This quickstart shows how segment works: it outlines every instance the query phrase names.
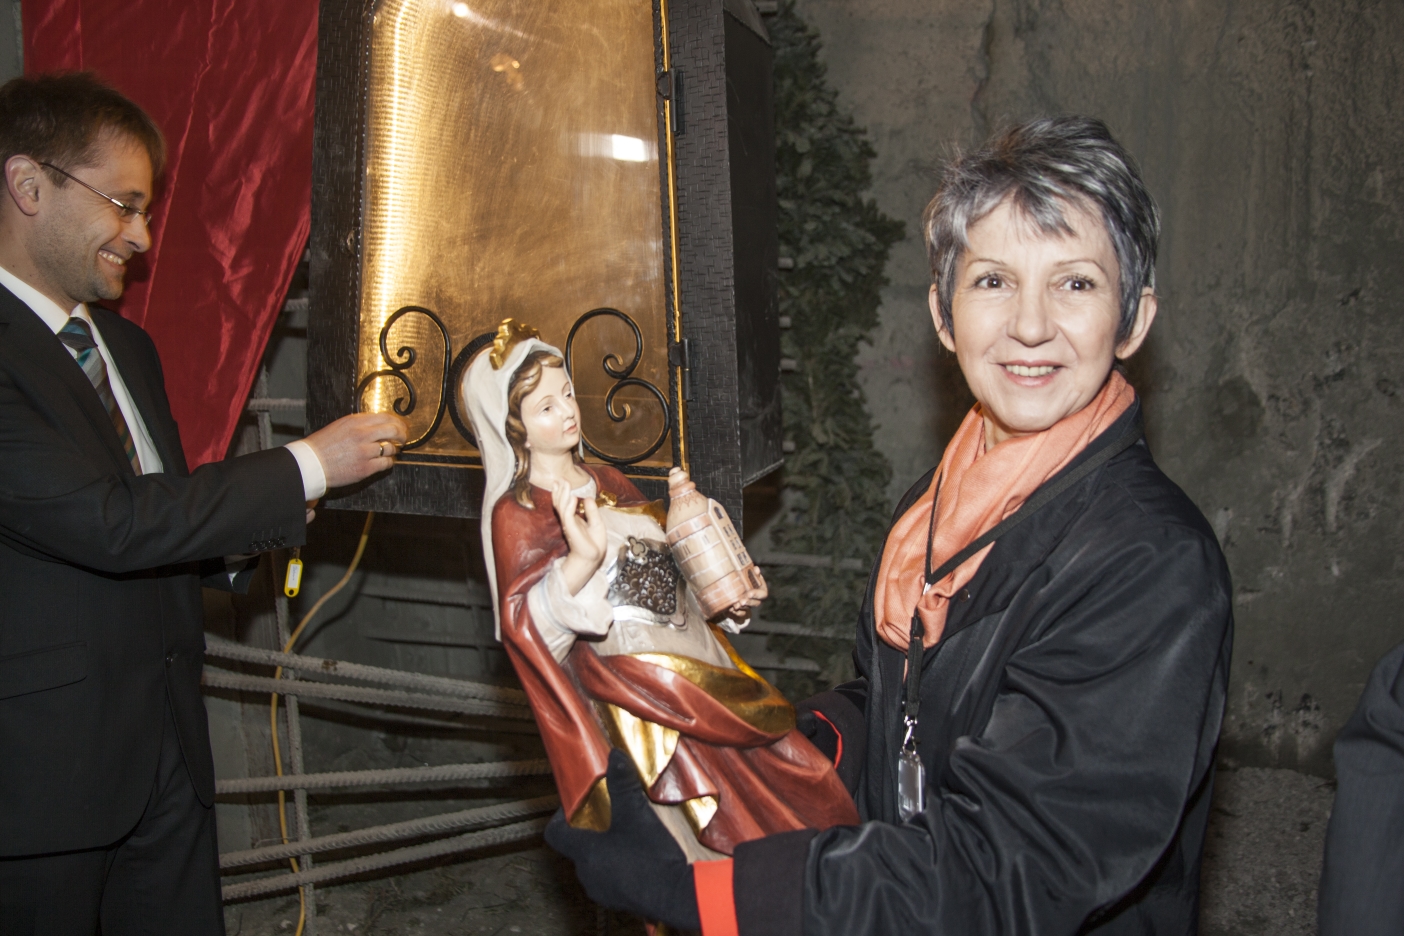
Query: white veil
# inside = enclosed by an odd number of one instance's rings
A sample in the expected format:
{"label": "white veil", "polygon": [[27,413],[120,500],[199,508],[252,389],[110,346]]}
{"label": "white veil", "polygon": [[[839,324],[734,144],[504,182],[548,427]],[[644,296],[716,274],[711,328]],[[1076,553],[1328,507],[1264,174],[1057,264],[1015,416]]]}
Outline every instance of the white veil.
{"label": "white veil", "polygon": [[[492,600],[497,639],[501,640],[500,611],[491,526],[493,507],[510,488],[515,470],[515,457],[505,435],[505,424],[511,378],[528,355],[540,349],[561,357],[559,350],[536,337],[535,330],[518,325],[509,319],[499,328],[497,341],[477,353],[465,370],[460,390],[480,451],[486,476],[485,492],[481,513],[481,535]],[[494,357],[501,365],[494,367]]]}

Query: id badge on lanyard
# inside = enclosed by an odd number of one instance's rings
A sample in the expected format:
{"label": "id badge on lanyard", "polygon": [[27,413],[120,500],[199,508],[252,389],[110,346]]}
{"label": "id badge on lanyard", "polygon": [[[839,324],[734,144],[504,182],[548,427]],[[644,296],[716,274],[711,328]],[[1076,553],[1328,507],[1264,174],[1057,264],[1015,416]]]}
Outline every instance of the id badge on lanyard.
{"label": "id badge on lanyard", "polygon": [[[914,608],[910,624],[909,644],[906,656],[905,691],[903,709],[905,732],[897,763],[897,799],[899,816],[904,823],[922,812],[925,807],[925,770],[918,751],[918,739],[916,735],[920,704],[920,683],[924,652],[924,621],[920,614],[919,607]],[[933,502],[926,547],[925,576],[928,590],[933,582],[930,566],[939,491],[939,480]]]}
{"label": "id badge on lanyard", "polygon": [[925,806],[925,770],[918,751],[918,739],[916,735],[920,704],[920,682],[924,651],[924,623],[918,611],[914,610],[911,623],[910,638],[906,661],[904,712],[904,736],[897,763],[897,787],[898,809],[901,820],[905,822],[922,812]]}
{"label": "id badge on lanyard", "polygon": [[901,819],[904,823],[925,810],[925,776],[924,767],[917,752],[913,735],[916,723],[914,719],[908,719],[906,737],[898,757],[897,780],[898,810]]}

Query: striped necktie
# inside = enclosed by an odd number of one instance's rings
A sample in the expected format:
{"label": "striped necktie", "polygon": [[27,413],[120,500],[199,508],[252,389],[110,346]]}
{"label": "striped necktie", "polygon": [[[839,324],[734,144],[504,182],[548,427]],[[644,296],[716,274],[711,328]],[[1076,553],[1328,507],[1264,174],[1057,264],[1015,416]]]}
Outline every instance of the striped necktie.
{"label": "striped necktie", "polygon": [[107,411],[115,429],[119,440],[136,474],[142,475],[141,466],[129,428],[112,391],[104,359],[97,347],[88,322],[77,316],[71,316],[57,335],[58,339],[74,352],[75,358],[94,388]]}

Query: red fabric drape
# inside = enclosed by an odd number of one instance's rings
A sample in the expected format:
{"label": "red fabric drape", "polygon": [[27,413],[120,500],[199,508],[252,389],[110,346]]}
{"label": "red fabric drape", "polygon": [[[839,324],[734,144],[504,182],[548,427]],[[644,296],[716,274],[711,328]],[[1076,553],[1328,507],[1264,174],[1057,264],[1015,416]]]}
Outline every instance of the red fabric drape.
{"label": "red fabric drape", "polygon": [[117,308],[151,333],[163,360],[167,388],[191,467],[224,457],[309,230],[317,0],[22,0],[25,72],[92,69],[147,110],[165,133],[171,155],[159,186],[152,249],[129,268],[127,292]]}

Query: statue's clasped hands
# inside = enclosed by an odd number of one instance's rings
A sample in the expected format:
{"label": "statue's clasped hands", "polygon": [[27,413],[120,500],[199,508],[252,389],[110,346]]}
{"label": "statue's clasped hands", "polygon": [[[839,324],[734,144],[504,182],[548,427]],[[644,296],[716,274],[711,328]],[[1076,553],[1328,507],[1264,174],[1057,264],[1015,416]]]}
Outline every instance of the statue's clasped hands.
{"label": "statue's clasped hands", "polygon": [[555,478],[551,488],[553,505],[559,517],[569,551],[563,563],[561,571],[567,588],[572,595],[577,594],[601,566],[608,550],[607,530],[594,499],[582,499],[575,496],[568,482]]}

